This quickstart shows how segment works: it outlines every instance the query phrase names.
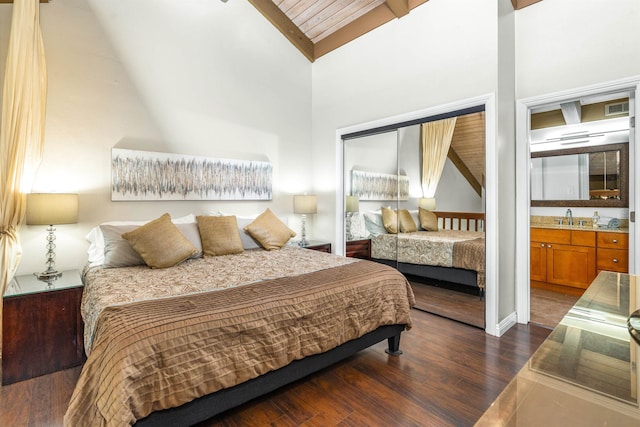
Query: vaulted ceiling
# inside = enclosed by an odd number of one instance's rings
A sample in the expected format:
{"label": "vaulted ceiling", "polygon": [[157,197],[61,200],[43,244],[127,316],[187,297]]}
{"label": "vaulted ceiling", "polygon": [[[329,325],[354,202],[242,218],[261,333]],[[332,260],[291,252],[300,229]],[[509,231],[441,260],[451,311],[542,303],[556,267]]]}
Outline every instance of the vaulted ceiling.
{"label": "vaulted ceiling", "polygon": [[[261,0],[248,0],[258,10],[295,46],[312,62],[323,55],[390,21],[407,15],[411,11],[429,0]],[[514,9],[520,9],[542,0],[511,0]]]}

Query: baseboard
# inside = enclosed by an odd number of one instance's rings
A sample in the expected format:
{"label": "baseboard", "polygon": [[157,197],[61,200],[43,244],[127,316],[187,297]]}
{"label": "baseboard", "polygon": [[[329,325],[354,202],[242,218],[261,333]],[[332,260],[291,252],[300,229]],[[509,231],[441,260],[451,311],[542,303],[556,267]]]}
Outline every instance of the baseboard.
{"label": "baseboard", "polygon": [[497,326],[497,332],[498,332],[497,336],[501,336],[517,323],[517,315],[515,311],[514,311],[501,321]]}

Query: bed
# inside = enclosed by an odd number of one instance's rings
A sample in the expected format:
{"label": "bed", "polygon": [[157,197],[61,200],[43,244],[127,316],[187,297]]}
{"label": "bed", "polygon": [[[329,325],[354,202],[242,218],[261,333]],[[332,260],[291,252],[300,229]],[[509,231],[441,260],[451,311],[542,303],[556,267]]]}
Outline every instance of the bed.
{"label": "bed", "polygon": [[410,309],[414,302],[412,290],[404,276],[388,266],[285,245],[279,250],[247,249],[238,254],[193,258],[169,268],[151,269],[144,265],[109,268],[98,266],[86,268],[83,277],[85,284],[82,307],[85,330],[85,350],[88,356],[65,415],[65,425],[192,425],[332,364],[387,338],[390,354],[399,354],[400,333],[411,327]]}
{"label": "bed", "polygon": [[423,278],[436,280],[464,287],[483,295],[485,286],[485,242],[483,213],[455,212],[443,212],[433,211],[438,220],[437,231],[420,230],[413,232],[392,234],[388,233],[380,233],[371,236],[371,257],[375,261],[396,267],[402,273]]}

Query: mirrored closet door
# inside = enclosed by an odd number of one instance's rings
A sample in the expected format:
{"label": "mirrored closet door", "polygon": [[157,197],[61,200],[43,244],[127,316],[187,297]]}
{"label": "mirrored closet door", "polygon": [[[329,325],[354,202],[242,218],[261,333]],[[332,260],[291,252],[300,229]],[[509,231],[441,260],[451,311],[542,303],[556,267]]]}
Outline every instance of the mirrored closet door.
{"label": "mirrored closet door", "polygon": [[449,125],[450,147],[440,154],[441,171],[435,194],[426,194],[428,183],[423,179],[434,167],[430,157],[435,157],[427,139],[440,132],[440,123],[433,123],[425,128],[422,122],[406,124],[343,137],[346,254],[391,265],[403,273],[411,282],[416,298],[416,308],[484,328],[484,267],[485,263],[483,178],[484,174],[484,111],[478,111],[458,116]]}

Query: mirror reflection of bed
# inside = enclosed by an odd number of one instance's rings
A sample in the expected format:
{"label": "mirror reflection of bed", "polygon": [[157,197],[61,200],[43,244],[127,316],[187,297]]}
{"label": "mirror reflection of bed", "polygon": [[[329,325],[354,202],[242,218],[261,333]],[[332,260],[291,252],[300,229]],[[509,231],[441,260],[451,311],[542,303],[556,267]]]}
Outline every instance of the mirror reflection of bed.
{"label": "mirror reflection of bed", "polygon": [[[454,119],[448,142],[435,131],[422,125],[439,121],[427,118],[411,123],[343,136],[346,251],[348,255],[372,259],[398,268],[411,282],[416,298],[416,308],[459,321],[484,329],[484,269],[485,265],[484,226],[484,171],[485,123],[484,110],[455,112],[449,116]],[[440,175],[425,182],[434,167],[432,160],[440,154],[441,158]],[[436,216],[437,229],[426,228],[420,214]],[[436,138],[436,145],[445,147],[444,153],[436,154],[424,140],[428,138]],[[383,219],[384,210],[396,215],[391,221],[396,230],[386,228]]]}

